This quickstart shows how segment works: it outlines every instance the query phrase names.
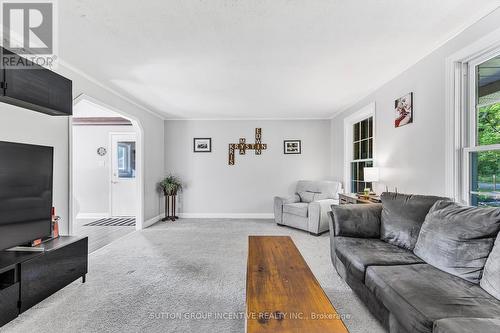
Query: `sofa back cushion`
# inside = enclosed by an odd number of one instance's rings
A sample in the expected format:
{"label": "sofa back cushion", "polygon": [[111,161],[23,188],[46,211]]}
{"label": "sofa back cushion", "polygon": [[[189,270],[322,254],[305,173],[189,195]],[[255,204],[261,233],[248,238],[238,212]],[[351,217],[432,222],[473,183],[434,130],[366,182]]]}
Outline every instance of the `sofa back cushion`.
{"label": "sofa back cushion", "polygon": [[500,229],[500,209],[494,208],[464,206],[448,201],[438,201],[430,210],[421,229],[414,251],[415,254],[428,263],[444,271],[476,284],[480,282],[485,263],[493,247],[494,242]]}
{"label": "sofa back cushion", "polygon": [[413,250],[419,234],[422,225],[429,210],[436,201],[446,199],[441,197],[418,195],[412,195],[386,192],[381,195],[381,199],[383,207],[381,217],[381,239],[389,243],[409,250]]}
{"label": "sofa back cushion", "polygon": [[497,238],[492,251],[487,259],[482,278],[480,282],[480,286],[486,291],[494,297],[500,300],[500,233]]}
{"label": "sofa back cushion", "polygon": [[342,186],[340,182],[334,181],[310,181],[302,180],[297,183],[296,193],[306,192],[306,191],[310,192],[321,193],[323,199],[338,199],[338,193],[342,191]]}
{"label": "sofa back cushion", "polygon": [[361,205],[331,205],[332,212],[331,217],[333,224],[333,230],[329,230],[336,236],[359,238],[380,238],[380,216],[382,208],[380,204],[365,204]]}

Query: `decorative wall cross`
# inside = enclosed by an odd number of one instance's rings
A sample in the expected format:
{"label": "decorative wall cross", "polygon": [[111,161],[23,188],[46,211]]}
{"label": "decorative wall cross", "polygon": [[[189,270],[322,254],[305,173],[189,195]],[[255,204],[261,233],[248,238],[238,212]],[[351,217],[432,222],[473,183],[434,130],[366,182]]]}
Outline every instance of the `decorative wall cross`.
{"label": "decorative wall cross", "polygon": [[263,144],[261,141],[262,136],[262,132],[261,128],[255,128],[255,144],[250,144],[246,143],[246,138],[240,138],[238,144],[229,144],[229,165],[235,165],[235,150],[239,150],[239,155],[245,155],[247,150],[255,150],[255,155],[261,155],[263,150],[267,150],[267,144]]}

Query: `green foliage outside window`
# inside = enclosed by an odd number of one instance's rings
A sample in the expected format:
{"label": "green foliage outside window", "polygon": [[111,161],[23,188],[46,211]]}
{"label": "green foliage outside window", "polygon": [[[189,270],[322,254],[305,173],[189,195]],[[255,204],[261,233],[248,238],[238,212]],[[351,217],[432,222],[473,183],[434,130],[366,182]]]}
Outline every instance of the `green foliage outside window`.
{"label": "green foliage outside window", "polygon": [[[477,126],[478,145],[487,145],[500,144],[500,102],[492,105],[480,108],[478,109]],[[500,151],[496,150],[497,151],[488,151],[480,154],[478,159],[478,180],[481,182],[492,182],[492,175],[498,175],[500,167]]]}

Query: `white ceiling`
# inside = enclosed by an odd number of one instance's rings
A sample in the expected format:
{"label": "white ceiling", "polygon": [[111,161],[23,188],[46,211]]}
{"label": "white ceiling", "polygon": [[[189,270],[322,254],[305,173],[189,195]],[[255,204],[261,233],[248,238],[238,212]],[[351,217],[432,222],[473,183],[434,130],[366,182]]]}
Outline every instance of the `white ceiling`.
{"label": "white ceiling", "polygon": [[103,83],[167,118],[326,118],[352,104],[384,83],[478,19],[500,5],[498,0],[221,0],[59,0],[59,52],[62,59]]}

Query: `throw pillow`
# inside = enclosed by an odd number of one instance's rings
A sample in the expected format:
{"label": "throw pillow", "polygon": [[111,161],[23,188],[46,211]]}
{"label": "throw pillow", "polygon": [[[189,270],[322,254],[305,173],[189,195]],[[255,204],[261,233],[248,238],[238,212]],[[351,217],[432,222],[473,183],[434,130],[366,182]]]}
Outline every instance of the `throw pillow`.
{"label": "throw pillow", "polygon": [[315,193],[314,192],[304,191],[303,192],[299,192],[298,194],[300,198],[300,201],[305,203],[309,203],[314,201],[314,197]]}
{"label": "throw pillow", "polygon": [[389,243],[411,251],[414,249],[421,227],[429,210],[436,201],[446,199],[442,197],[419,195],[411,195],[386,192],[381,195],[381,199],[383,207],[381,215],[381,239]]}
{"label": "throw pillow", "polygon": [[490,294],[499,300],[500,300],[500,235],[498,235],[492,251],[487,259],[482,278],[480,282],[480,286]]}
{"label": "throw pillow", "polygon": [[462,206],[456,203],[448,201],[438,201],[430,210],[423,225],[414,250],[415,254],[428,263],[444,271],[476,284],[480,282],[485,263],[493,247],[494,242],[500,229],[500,209],[496,208]]}

